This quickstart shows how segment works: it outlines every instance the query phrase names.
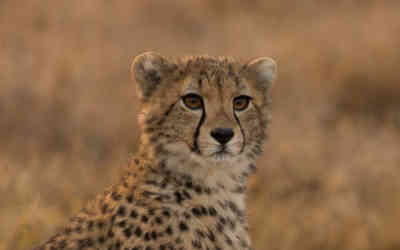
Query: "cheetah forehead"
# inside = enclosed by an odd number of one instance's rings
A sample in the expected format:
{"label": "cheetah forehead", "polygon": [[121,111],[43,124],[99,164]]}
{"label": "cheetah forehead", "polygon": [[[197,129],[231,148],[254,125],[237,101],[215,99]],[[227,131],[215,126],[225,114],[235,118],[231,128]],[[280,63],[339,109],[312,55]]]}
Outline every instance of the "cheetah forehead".
{"label": "cheetah forehead", "polygon": [[204,55],[200,56],[191,56],[178,58],[170,62],[177,64],[178,70],[178,81],[175,82],[177,89],[184,90],[183,92],[202,89],[202,94],[211,94],[217,90],[222,90],[224,95],[229,95],[234,92],[248,88],[243,72],[245,68],[245,63],[238,59],[231,57],[215,57]]}
{"label": "cheetah forehead", "polygon": [[239,59],[231,57],[216,57],[204,55],[202,56],[191,56],[178,58],[173,61],[178,65],[178,67],[188,73],[202,72],[205,73],[209,72],[214,73],[238,74],[243,67],[244,63]]}

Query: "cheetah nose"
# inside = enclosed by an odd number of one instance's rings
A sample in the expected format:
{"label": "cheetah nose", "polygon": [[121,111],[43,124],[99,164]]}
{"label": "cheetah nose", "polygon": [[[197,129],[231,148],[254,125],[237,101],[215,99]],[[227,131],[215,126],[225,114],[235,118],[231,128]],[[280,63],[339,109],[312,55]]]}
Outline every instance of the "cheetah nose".
{"label": "cheetah nose", "polygon": [[212,133],[210,133],[213,138],[221,144],[225,144],[232,138],[234,134],[233,129],[229,128],[215,128],[215,129],[210,132]]}

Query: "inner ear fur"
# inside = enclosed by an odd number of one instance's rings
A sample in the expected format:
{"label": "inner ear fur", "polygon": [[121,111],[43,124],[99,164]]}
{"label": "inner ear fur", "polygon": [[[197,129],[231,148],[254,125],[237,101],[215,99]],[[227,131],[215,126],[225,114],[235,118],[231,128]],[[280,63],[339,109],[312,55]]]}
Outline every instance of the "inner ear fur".
{"label": "inner ear fur", "polygon": [[277,74],[277,65],[275,61],[271,58],[267,57],[260,57],[249,62],[246,66],[248,72],[251,79],[255,81],[258,86],[265,89],[269,89],[273,84],[276,78]]}
{"label": "inner ear fur", "polygon": [[154,52],[145,52],[135,57],[131,65],[130,69],[132,78],[137,82],[139,92],[142,98],[146,99],[150,97],[153,92],[162,81],[169,74],[175,69],[174,64],[170,63],[167,59],[158,54]]}

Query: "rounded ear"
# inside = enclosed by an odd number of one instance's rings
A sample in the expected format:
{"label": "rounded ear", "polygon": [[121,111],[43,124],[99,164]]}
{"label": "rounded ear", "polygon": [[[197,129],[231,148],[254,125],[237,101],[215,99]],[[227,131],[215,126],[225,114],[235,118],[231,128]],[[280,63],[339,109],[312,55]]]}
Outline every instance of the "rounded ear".
{"label": "rounded ear", "polygon": [[136,81],[138,85],[138,89],[142,97],[145,100],[151,96],[153,92],[166,76],[174,70],[173,64],[169,63],[167,59],[158,54],[154,52],[145,52],[135,57],[131,65],[130,69],[132,78]]}
{"label": "rounded ear", "polygon": [[277,65],[275,61],[271,58],[267,57],[261,57],[250,61],[247,65],[247,69],[249,73],[251,78],[255,80],[256,84],[260,87],[267,88],[267,89],[271,87],[276,78],[277,74]]}

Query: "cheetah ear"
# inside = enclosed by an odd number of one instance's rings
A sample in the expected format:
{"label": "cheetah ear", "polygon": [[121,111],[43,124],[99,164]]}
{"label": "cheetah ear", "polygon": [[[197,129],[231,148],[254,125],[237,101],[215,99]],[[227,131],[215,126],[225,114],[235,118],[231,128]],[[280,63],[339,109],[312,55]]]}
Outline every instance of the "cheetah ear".
{"label": "cheetah ear", "polygon": [[176,68],[174,64],[172,64],[166,59],[160,55],[154,52],[145,52],[135,57],[131,65],[130,69],[131,73],[131,77],[137,82],[138,86],[138,90],[141,96],[142,100],[147,100],[151,96],[153,92],[163,80],[169,74]]}
{"label": "cheetah ear", "polygon": [[275,61],[271,58],[267,57],[260,57],[262,58],[258,58],[251,61],[247,64],[247,69],[251,79],[252,79],[257,83],[258,87],[262,87],[264,89],[268,89],[272,86],[274,81],[275,81],[277,74],[277,65]]}

